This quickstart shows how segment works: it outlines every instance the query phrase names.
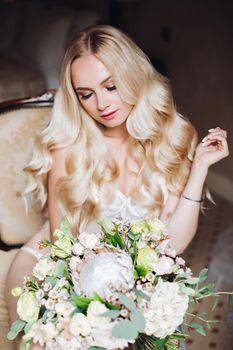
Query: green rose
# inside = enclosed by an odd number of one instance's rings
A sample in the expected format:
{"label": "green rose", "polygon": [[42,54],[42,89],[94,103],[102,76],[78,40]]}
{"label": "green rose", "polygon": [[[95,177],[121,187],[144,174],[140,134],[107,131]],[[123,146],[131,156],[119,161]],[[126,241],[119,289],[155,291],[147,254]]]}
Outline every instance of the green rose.
{"label": "green rose", "polygon": [[149,233],[148,225],[147,224],[144,220],[144,222],[138,221],[134,221],[136,222],[131,223],[130,228],[131,226],[131,232],[134,234],[143,233],[145,234]]}
{"label": "green rose", "polygon": [[25,321],[26,322],[34,322],[38,319],[39,313],[40,308],[37,306],[37,302],[36,297],[34,292],[31,291],[26,293],[21,294],[17,304],[17,312],[21,320]]}
{"label": "green rose", "polygon": [[21,287],[16,287],[11,290],[11,294],[16,297],[20,296],[23,292],[23,288]]}
{"label": "green rose", "polygon": [[57,257],[63,259],[64,259],[71,255],[72,248],[72,244],[69,238],[70,237],[64,236],[61,238],[54,242],[54,244],[51,249],[51,256],[53,257]]}
{"label": "green rose", "polygon": [[149,231],[155,233],[157,237],[158,235],[159,237],[164,233],[166,228],[164,224],[161,220],[157,219],[151,219],[150,221],[149,219],[147,223]]}
{"label": "green rose", "polygon": [[158,255],[155,250],[154,250],[148,246],[146,246],[143,248],[138,250],[137,259],[137,265],[143,266],[145,268],[150,271],[152,271],[153,267],[153,264],[157,262],[158,258]]}

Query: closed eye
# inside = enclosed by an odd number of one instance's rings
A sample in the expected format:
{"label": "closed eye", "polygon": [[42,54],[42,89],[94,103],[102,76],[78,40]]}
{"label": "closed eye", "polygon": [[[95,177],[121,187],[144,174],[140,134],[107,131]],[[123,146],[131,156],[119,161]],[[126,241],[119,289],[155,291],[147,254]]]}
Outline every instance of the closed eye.
{"label": "closed eye", "polygon": [[88,93],[90,94],[82,95],[79,97],[83,100],[86,100],[90,98],[92,95],[92,93]]}
{"label": "closed eye", "polygon": [[113,86],[109,86],[105,88],[109,91],[111,91],[116,90],[116,86],[114,85]]}

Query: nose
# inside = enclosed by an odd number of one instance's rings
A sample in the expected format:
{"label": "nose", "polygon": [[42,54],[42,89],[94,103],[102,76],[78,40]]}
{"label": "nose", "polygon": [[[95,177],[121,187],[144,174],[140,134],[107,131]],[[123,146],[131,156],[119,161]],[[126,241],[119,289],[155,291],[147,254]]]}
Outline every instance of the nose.
{"label": "nose", "polygon": [[96,97],[97,103],[97,107],[99,111],[103,111],[109,106],[109,102],[107,96],[103,93],[99,93],[99,95],[98,93]]}

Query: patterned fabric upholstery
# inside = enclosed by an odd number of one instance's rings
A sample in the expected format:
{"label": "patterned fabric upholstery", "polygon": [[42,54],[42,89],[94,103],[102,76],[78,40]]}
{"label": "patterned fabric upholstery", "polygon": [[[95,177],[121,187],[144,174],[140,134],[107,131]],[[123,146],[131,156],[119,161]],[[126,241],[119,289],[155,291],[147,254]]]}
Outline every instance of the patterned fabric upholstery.
{"label": "patterned fabric upholstery", "polygon": [[24,204],[21,197],[18,193],[24,188],[26,177],[22,170],[27,163],[31,156],[33,148],[33,141],[36,135],[43,129],[50,119],[51,107],[45,107],[35,108],[31,104],[30,108],[23,108],[23,106],[19,109],[5,112],[0,115],[0,188],[0,259],[1,263],[0,270],[0,349],[9,350],[13,350],[13,345],[4,338],[9,326],[9,322],[4,293],[5,283],[7,272],[17,250],[12,248],[18,247],[28,240],[36,231],[38,231],[45,221],[45,216],[35,203],[30,203],[28,215],[26,214]]}

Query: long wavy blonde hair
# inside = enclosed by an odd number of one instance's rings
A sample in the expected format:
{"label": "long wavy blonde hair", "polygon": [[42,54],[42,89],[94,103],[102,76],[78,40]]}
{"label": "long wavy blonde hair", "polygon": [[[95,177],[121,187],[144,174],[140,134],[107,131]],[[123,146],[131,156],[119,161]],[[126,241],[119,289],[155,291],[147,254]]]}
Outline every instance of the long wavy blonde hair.
{"label": "long wavy blonde hair", "polygon": [[60,86],[56,95],[51,121],[42,134],[30,164],[25,169],[29,174],[29,180],[25,193],[32,192],[44,207],[47,199],[46,179],[48,173],[52,166],[51,151],[58,148],[69,147],[66,163],[67,176],[60,178],[57,184],[57,199],[63,213],[69,216],[75,226],[83,228],[89,219],[97,217],[102,209],[113,199],[119,170],[116,163],[109,153],[102,133],[97,122],[85,112],[79,102],[71,80],[71,66],[73,61],[85,55],[93,54],[103,63],[110,73],[122,99],[133,107],[126,123],[128,134],[128,141],[129,151],[136,161],[140,169],[136,177],[136,185],[132,193],[132,199],[148,209],[148,217],[159,215],[164,202],[164,194],[159,181],[155,181],[154,173],[163,177],[169,190],[179,195],[185,186],[190,169],[191,161],[195,147],[195,130],[189,121],[177,113],[170,89],[168,80],[156,71],[151,64],[148,58],[130,38],[116,28],[104,25],[90,27],[78,33],[71,42],[64,57],[61,69]]}

